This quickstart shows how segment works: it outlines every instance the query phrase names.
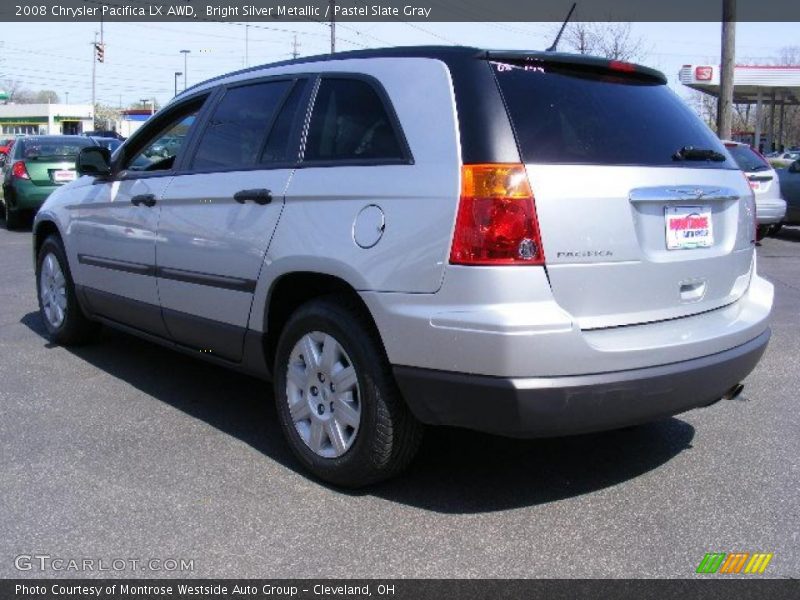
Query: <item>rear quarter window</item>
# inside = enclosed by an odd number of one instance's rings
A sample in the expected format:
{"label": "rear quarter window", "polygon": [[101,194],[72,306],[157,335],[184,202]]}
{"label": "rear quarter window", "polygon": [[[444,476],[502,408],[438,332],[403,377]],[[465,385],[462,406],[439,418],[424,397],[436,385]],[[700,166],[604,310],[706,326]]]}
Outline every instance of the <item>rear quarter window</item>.
{"label": "rear quarter window", "polygon": [[490,63],[494,71],[516,135],[523,161],[531,163],[662,166],[696,168],[738,168],[729,158],[723,162],[701,161],[675,161],[672,156],[680,149],[687,146],[713,150],[727,156],[724,147],[713,132],[664,84],[646,78],[544,64]]}
{"label": "rear quarter window", "polygon": [[362,79],[338,78],[322,78],[314,104],[304,155],[304,161],[346,162],[350,161],[389,162],[406,160],[404,146],[390,111],[372,85]]}

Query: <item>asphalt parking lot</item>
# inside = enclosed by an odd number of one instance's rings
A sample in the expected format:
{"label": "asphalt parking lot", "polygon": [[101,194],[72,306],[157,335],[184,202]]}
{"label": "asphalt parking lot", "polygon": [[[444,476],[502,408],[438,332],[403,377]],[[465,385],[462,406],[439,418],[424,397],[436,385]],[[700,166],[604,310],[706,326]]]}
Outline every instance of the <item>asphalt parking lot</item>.
{"label": "asphalt parking lot", "polygon": [[115,332],[106,331],[97,344],[74,350],[49,345],[37,312],[29,233],[0,231],[0,563],[0,577],[89,576],[93,573],[17,571],[14,558],[24,553],[66,558],[192,558],[193,573],[119,572],[119,576],[272,577],[690,577],[706,552],[758,551],[775,553],[766,576],[800,577],[800,411],[798,407],[800,339],[800,229],[791,227],[759,247],[759,271],[776,285],[772,340],[762,363],[746,381],[742,398],[634,429],[565,439],[522,442],[451,429],[429,430],[422,451],[404,476],[376,488],[348,494],[321,485],[303,474],[281,437],[268,385]]}

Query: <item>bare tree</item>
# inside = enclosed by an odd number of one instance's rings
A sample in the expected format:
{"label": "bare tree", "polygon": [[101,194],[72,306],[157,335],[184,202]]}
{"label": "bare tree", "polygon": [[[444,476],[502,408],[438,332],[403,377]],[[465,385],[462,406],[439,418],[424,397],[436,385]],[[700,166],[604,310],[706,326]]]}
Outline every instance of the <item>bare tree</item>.
{"label": "bare tree", "polygon": [[60,99],[57,93],[51,90],[45,90],[33,91],[22,86],[18,81],[9,78],[0,81],[0,84],[8,96],[7,103],[21,104],[44,103],[58,103]]}
{"label": "bare tree", "polygon": [[49,90],[43,90],[36,92],[33,96],[33,103],[58,103],[60,100],[59,95],[55,91]]}
{"label": "bare tree", "polygon": [[580,54],[586,54],[600,56],[614,60],[629,61],[638,61],[643,59],[646,53],[644,40],[640,37],[633,34],[631,22],[576,22],[567,25],[563,38],[567,48]]}
{"label": "bare tree", "polygon": [[21,82],[8,78],[2,80],[1,84],[3,89],[8,95],[8,102],[15,102],[17,93],[22,89]]}
{"label": "bare tree", "polygon": [[121,112],[120,110],[109,105],[97,104],[95,112],[95,129],[106,130],[117,130],[117,125],[121,117]]}
{"label": "bare tree", "polygon": [[779,54],[775,61],[776,65],[791,65],[795,66],[800,65],[800,46],[791,46],[787,47],[784,47],[779,50]]}

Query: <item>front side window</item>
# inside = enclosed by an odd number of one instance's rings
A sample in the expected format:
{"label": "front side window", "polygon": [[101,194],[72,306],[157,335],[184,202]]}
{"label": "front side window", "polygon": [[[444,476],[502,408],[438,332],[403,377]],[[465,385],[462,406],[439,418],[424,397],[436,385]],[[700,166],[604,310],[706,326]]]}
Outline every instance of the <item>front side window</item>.
{"label": "front side window", "polygon": [[194,170],[211,170],[254,166],[258,161],[265,136],[283,99],[294,82],[285,80],[250,85],[229,89],[217,106],[202,135],[192,165]]}
{"label": "front side window", "polygon": [[304,154],[304,161],[319,161],[404,160],[404,152],[397,133],[381,98],[372,86],[364,80],[340,78],[324,78],[321,82],[315,101]]}
{"label": "front side window", "polygon": [[132,171],[150,171],[171,170],[179,154],[184,146],[190,130],[202,106],[204,98],[190,103],[155,130],[154,134],[142,145],[137,145],[138,149],[125,163],[124,169]]}

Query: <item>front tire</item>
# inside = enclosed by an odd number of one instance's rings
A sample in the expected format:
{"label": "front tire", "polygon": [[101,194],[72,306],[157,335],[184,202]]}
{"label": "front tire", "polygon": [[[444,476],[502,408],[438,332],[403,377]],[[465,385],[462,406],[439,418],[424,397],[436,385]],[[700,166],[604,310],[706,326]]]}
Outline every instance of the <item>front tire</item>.
{"label": "front tire", "polygon": [[292,450],[302,464],[319,478],[337,485],[354,488],[378,482],[396,475],[413,459],[421,441],[423,428],[411,413],[402,398],[374,326],[362,307],[345,296],[332,296],[312,301],[300,307],[290,318],[282,332],[277,347],[274,374],[274,393],[281,426]]}
{"label": "front tire", "polygon": [[73,281],[62,242],[58,236],[51,235],[43,242],[37,257],[36,277],[40,314],[51,340],[61,345],[76,345],[91,340],[100,326],[85,317],[78,302]]}

